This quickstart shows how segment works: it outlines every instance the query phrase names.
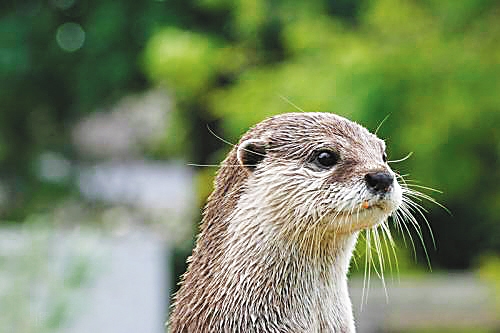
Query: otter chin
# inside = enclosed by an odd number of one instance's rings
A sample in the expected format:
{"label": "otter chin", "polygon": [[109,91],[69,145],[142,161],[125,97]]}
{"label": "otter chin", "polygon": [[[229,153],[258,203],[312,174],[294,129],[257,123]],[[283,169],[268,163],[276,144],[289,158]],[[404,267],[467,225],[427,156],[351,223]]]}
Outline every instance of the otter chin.
{"label": "otter chin", "polygon": [[353,250],[360,230],[377,228],[402,205],[403,191],[387,162],[384,141],[361,126],[345,118],[329,113],[290,113],[269,118],[256,125],[244,134],[222,163],[215,179],[214,190],[208,199],[196,244],[177,293],[168,325],[171,332],[355,332],[355,327],[347,285],[347,274]]}

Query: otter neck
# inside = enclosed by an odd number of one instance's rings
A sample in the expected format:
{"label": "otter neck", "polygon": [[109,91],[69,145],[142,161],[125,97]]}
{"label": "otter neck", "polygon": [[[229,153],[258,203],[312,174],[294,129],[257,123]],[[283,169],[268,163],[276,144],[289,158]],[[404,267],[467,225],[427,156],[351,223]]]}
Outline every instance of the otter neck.
{"label": "otter neck", "polygon": [[[243,313],[235,314],[235,323],[249,323],[250,327],[267,323],[280,323],[281,327],[296,332],[354,332],[351,303],[348,295],[347,274],[352,253],[357,237],[357,233],[341,236],[325,233],[324,228],[314,227],[306,227],[302,230],[282,231],[287,226],[300,226],[305,221],[284,220],[274,214],[257,209],[251,210],[247,208],[230,216],[224,254],[221,258],[221,269],[216,280],[226,280],[220,293],[231,296],[222,307],[233,314],[235,308],[243,309]],[[272,332],[271,327],[261,327],[262,331]],[[247,327],[239,327],[239,331],[245,331]],[[265,318],[273,320],[261,320]]]}

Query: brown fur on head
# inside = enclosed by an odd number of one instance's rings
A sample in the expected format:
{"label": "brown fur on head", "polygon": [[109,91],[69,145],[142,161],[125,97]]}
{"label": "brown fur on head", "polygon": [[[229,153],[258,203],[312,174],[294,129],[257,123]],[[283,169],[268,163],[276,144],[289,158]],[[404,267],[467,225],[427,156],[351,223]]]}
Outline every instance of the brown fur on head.
{"label": "brown fur on head", "polygon": [[[172,332],[260,331],[293,332],[307,331],[307,325],[326,329],[341,328],[347,330],[353,326],[349,319],[350,303],[343,287],[351,252],[359,230],[378,224],[397,208],[401,194],[397,182],[382,191],[367,187],[367,175],[392,174],[384,159],[385,143],[359,125],[339,116],[323,113],[291,113],[270,118],[258,124],[244,135],[222,163],[215,180],[215,187],[206,204],[199,237],[175,300],[170,326]],[[314,289],[318,273],[326,285],[315,286],[329,294],[329,289],[340,288],[332,298],[338,297],[341,304],[330,303],[332,310],[323,308],[321,297],[306,289],[304,284],[311,283]],[[318,309],[308,308],[303,304],[315,303]],[[328,152],[323,156],[327,163],[322,164],[320,154]],[[286,315],[291,311],[303,312]],[[316,317],[307,315],[310,310]],[[303,284],[295,289],[293,284]],[[334,282],[342,286],[331,286]]]}

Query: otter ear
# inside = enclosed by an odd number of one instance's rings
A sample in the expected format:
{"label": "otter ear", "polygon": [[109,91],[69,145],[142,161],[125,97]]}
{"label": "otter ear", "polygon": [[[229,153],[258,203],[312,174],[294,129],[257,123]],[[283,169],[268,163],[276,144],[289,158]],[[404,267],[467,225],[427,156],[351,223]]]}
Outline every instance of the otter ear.
{"label": "otter ear", "polygon": [[264,140],[258,139],[249,139],[240,143],[238,147],[237,154],[238,161],[244,166],[250,170],[254,170],[258,163],[263,160],[266,154],[266,144]]}

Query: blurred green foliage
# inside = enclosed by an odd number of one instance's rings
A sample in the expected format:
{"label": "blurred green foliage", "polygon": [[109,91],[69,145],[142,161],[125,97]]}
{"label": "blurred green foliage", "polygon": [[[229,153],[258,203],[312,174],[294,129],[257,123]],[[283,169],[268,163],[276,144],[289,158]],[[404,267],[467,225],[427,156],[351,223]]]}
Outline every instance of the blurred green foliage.
{"label": "blurred green foliage", "polygon": [[[59,152],[71,160],[80,159],[71,143],[70,132],[73,123],[84,115],[101,110],[122,96],[158,85],[166,86],[175,97],[176,106],[163,147],[156,147],[154,156],[162,158],[181,157],[197,163],[218,163],[230,147],[210,133],[206,125],[233,143],[250,126],[270,115],[298,110],[335,112],[359,122],[373,131],[388,114],[378,133],[387,140],[391,159],[398,159],[413,151],[412,158],[392,166],[409,178],[443,191],[433,195],[452,211],[452,216],[432,204],[424,203],[437,239],[438,250],[429,252],[434,267],[465,268],[474,264],[482,252],[500,253],[500,167],[500,93],[500,4],[493,0],[321,0],[299,1],[272,0],[100,1],[90,0],[10,1],[0,3],[0,181],[9,206],[0,207],[2,218],[19,220],[72,193],[71,182],[49,185],[36,177],[37,157],[44,151]],[[209,193],[211,170],[200,172],[201,193]]]}

